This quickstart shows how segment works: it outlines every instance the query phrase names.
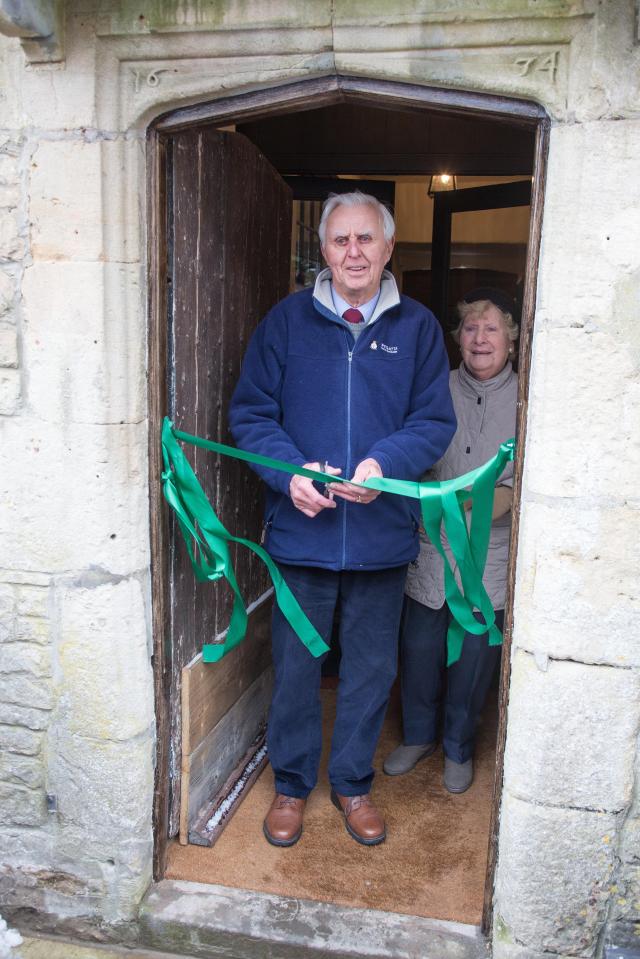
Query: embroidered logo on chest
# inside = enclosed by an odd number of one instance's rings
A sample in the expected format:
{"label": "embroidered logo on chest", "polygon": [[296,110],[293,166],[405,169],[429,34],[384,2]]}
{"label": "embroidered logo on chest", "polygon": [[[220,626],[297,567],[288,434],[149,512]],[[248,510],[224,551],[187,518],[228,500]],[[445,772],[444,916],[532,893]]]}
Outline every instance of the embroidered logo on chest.
{"label": "embroidered logo on chest", "polygon": [[390,354],[394,354],[398,353],[398,346],[389,346],[383,343],[380,344],[380,349]]}

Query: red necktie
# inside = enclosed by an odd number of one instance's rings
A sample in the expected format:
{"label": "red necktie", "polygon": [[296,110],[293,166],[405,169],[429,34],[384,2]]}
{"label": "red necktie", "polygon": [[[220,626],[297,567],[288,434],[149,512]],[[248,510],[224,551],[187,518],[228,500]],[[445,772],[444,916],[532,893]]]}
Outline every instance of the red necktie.
{"label": "red necktie", "polygon": [[343,318],[352,324],[357,324],[363,322],[364,318],[362,313],[358,309],[352,308],[348,308],[343,314]]}

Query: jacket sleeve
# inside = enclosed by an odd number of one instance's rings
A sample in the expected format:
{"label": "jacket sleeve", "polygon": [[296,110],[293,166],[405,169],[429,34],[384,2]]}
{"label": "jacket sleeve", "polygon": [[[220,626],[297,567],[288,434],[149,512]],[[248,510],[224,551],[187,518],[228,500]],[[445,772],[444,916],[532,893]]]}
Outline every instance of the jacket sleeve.
{"label": "jacket sleeve", "polygon": [[[237,385],[231,400],[228,419],[231,432],[239,448],[296,465],[302,465],[307,461],[291,438],[282,427],[281,393],[286,357],[287,342],[285,320],[276,307],[266,316],[257,329],[248,346]],[[251,466],[269,486],[277,492],[289,495],[290,474],[256,465]]]}
{"label": "jacket sleeve", "polygon": [[440,327],[432,313],[425,309],[425,318],[418,340],[415,369],[410,408],[402,428],[381,440],[377,441],[367,454],[379,463],[384,476],[399,479],[417,480],[439,460],[449,445],[456,431],[457,423],[449,387],[449,364]]}

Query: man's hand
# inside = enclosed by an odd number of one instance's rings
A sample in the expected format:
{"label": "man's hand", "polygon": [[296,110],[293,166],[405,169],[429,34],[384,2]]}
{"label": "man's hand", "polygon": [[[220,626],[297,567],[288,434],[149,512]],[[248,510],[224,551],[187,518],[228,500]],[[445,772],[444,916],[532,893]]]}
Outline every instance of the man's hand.
{"label": "man's hand", "polygon": [[333,494],[351,502],[362,504],[367,504],[374,500],[379,495],[379,491],[372,489],[365,489],[360,486],[350,484],[362,484],[370,477],[382,477],[383,473],[377,461],[371,457],[362,461],[357,467],[349,483],[331,484],[330,489]]}
{"label": "man's hand", "polygon": [[[322,495],[316,490],[311,479],[303,476],[294,475],[291,480],[289,490],[293,505],[311,519],[325,508],[336,509],[336,504],[333,499]],[[317,471],[323,471],[319,462],[305,463],[304,468]],[[341,473],[341,469],[327,466],[324,470],[328,475],[337,475]]]}

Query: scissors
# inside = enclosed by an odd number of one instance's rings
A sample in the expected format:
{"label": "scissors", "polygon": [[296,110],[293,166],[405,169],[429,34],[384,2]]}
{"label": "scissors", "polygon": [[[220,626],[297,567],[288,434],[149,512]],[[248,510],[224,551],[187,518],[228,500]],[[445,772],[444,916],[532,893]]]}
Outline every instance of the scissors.
{"label": "scissors", "polygon": [[[324,487],[324,495],[331,500],[335,497],[333,491],[328,488],[329,484],[325,482]],[[320,472],[327,473],[329,465],[328,460],[325,460],[323,464],[320,465]]]}

